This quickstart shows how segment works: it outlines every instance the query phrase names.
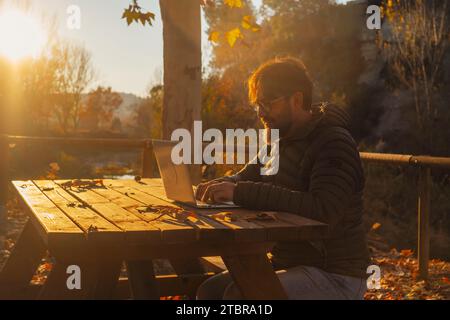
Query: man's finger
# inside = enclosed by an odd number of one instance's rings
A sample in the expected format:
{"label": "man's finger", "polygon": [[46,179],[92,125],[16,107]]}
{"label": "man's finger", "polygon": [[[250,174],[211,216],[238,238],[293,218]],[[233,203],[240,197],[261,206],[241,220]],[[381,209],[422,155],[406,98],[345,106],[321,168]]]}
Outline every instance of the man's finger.
{"label": "man's finger", "polygon": [[210,195],[212,191],[212,186],[210,185],[211,186],[207,186],[201,198],[201,202],[202,201],[206,203],[210,202],[209,201]]}
{"label": "man's finger", "polygon": [[223,181],[216,179],[217,180],[212,180],[208,182],[204,183],[198,185],[195,195],[197,200],[202,200],[202,199],[207,188],[212,185],[223,183]]}
{"label": "man's finger", "polygon": [[196,189],[195,194],[196,199],[199,200],[202,198],[204,189],[204,184],[199,184]]}
{"label": "man's finger", "polygon": [[213,181],[208,181],[210,182],[199,184],[196,191],[196,198],[199,200],[201,200],[207,187],[213,183]]}
{"label": "man's finger", "polygon": [[202,201],[207,203],[210,202],[214,202],[214,193],[220,188],[220,184],[216,183],[214,184],[212,184],[207,187],[201,200]]}

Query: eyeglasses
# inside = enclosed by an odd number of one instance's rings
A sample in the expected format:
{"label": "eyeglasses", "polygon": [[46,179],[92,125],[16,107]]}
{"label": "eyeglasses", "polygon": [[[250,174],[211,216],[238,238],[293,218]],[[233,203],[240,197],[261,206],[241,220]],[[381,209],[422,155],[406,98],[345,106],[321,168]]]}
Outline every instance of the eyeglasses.
{"label": "eyeglasses", "polygon": [[270,113],[271,109],[271,107],[273,104],[278,102],[286,98],[288,96],[283,96],[276,98],[273,100],[267,102],[261,101],[257,101],[253,106],[254,110],[259,113],[263,113],[265,114]]}

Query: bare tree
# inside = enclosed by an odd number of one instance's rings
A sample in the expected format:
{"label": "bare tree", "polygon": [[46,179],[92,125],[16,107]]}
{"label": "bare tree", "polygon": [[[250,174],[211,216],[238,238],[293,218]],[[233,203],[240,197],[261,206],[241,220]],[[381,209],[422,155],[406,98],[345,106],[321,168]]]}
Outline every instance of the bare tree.
{"label": "bare tree", "polygon": [[76,131],[79,125],[80,115],[82,104],[82,96],[94,79],[94,70],[92,66],[90,53],[85,48],[66,43],[62,43],[55,47],[53,54],[56,60],[57,67],[56,71],[54,99],[54,110],[59,124],[63,132],[67,133],[71,130]]}
{"label": "bare tree", "polygon": [[448,1],[422,0],[415,0],[405,1],[389,1],[386,10],[386,15],[389,28],[387,35],[380,42],[382,50],[387,58],[390,67],[394,75],[414,96],[414,101],[416,121],[421,138],[423,151],[433,150],[433,125],[434,121],[440,117],[440,110],[436,101],[436,94],[441,84],[440,77],[443,71],[444,60],[449,44]]}

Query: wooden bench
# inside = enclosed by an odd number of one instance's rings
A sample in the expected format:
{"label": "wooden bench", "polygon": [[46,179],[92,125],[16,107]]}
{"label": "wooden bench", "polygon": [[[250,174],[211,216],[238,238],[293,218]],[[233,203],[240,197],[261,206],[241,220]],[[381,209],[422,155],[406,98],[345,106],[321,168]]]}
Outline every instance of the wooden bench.
{"label": "wooden bench", "polygon": [[[36,297],[40,299],[108,299],[127,296],[127,290],[134,299],[150,298],[158,299],[162,296],[188,294],[192,297],[200,284],[210,276],[227,268],[246,299],[285,299],[286,295],[266,255],[277,241],[318,240],[327,236],[328,229],[326,225],[288,213],[273,213],[274,219],[257,219],[258,212],[241,209],[228,210],[233,216],[226,215],[217,210],[201,210],[181,207],[166,199],[161,179],[145,179],[140,182],[124,180],[80,181],[14,181],[13,185],[30,218],[10,257],[0,275],[0,286],[6,298]],[[56,262],[43,288],[30,288],[30,281],[47,250]],[[161,258],[170,259],[178,275],[157,276],[153,270],[152,260]],[[67,286],[67,268],[73,265],[81,268],[82,290],[69,290]],[[203,257],[217,257],[204,259],[201,264],[207,270],[199,273],[197,269],[184,268],[183,262],[196,260]],[[128,279],[120,279],[122,263],[126,262]]]}

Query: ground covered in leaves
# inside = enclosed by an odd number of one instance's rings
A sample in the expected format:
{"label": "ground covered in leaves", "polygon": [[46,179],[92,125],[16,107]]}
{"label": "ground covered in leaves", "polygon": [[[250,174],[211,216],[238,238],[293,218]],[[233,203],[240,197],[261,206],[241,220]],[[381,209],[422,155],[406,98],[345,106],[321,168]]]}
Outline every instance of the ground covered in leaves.
{"label": "ground covered in leaves", "polygon": [[410,250],[403,250],[399,252],[395,249],[385,252],[372,248],[372,256],[373,264],[380,266],[381,270],[381,288],[377,290],[369,290],[366,295],[365,300],[450,300],[450,263],[438,260],[431,260],[429,266],[429,279],[426,281],[420,280],[418,274],[418,261],[414,256],[414,252]]}
{"label": "ground covered in leaves", "polygon": [[[444,300],[450,300],[450,262],[435,260],[431,260],[429,271],[430,275],[428,281],[423,281],[418,278],[418,263],[413,251],[409,250],[405,250],[387,249],[382,246],[373,245],[373,243],[380,243],[380,239],[376,239],[376,241],[372,241],[370,246],[372,253],[373,264],[379,266],[381,270],[381,288],[369,290],[366,296],[366,300],[414,300],[421,299]],[[27,219],[20,209],[15,200],[8,202],[8,210],[6,221],[1,222],[0,231],[0,268],[2,267],[10,255],[16,241]],[[52,266],[52,259],[47,256],[42,262],[33,279],[33,283],[43,283]],[[165,265],[161,263],[161,268]]]}

